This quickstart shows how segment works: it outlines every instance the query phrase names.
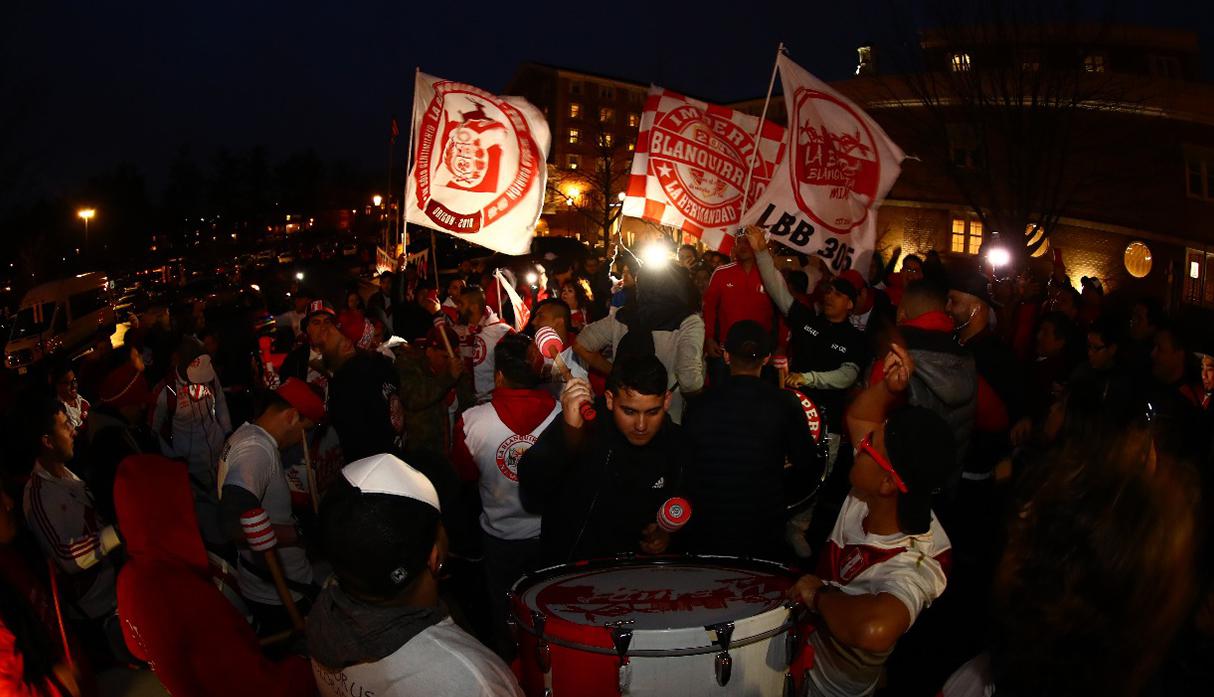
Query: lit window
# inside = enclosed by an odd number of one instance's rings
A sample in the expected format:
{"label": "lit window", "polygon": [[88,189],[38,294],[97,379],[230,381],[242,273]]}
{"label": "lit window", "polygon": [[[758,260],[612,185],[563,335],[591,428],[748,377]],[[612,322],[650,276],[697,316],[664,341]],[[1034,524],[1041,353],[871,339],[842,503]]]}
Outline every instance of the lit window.
{"label": "lit window", "polygon": [[614,120],[614,109],[606,107],[600,108],[599,117],[599,121],[603,123],[608,123]]}
{"label": "lit window", "polygon": [[570,103],[569,108],[569,117],[575,119],[580,118],[581,114],[581,105],[577,103]]}
{"label": "lit window", "polygon": [[955,217],[952,222],[952,236],[950,250],[955,253],[965,253],[966,220]]}
{"label": "lit window", "polygon": [[982,222],[975,220],[968,220],[964,218],[953,218],[952,223],[950,251],[959,254],[978,255],[981,246],[983,229]]}
{"label": "lit window", "polygon": [[615,96],[614,88],[610,86],[606,85],[600,85],[599,90],[599,98],[606,100],[613,100]]}
{"label": "lit window", "polygon": [[951,68],[953,72],[962,72],[969,71],[971,67],[971,60],[968,53],[953,53],[950,58]]}
{"label": "lit window", "polygon": [[639,126],[639,114],[633,113],[629,113],[627,119],[628,126],[631,128],[635,128]]}
{"label": "lit window", "polygon": [[873,51],[872,47],[868,45],[857,47],[858,61],[855,73],[857,76],[864,75],[870,75],[875,73],[875,66],[873,60]]}
{"label": "lit window", "polygon": [[1105,72],[1105,55],[1098,53],[1089,54],[1084,57],[1083,67],[1086,72],[1099,73]]}
{"label": "lit window", "polygon": [[567,154],[566,157],[566,164],[567,168],[571,170],[575,170],[579,169],[580,165],[580,156],[576,154]]}
{"label": "lit window", "polygon": [[1049,252],[1050,247],[1048,238],[1045,237],[1044,229],[1035,223],[1026,224],[1025,235],[1028,245],[1040,243],[1034,252],[1031,253],[1031,257],[1036,258],[1042,257]]}
{"label": "lit window", "polygon": [[608,148],[612,147],[614,143],[614,139],[613,134],[609,133],[603,133],[601,137],[601,145]]}
{"label": "lit window", "polygon": [[635,143],[630,141],[627,145],[627,150],[632,153],[635,149]]}
{"label": "lit window", "polygon": [[580,141],[580,134],[579,129],[569,129],[568,134],[568,144],[578,144]]}

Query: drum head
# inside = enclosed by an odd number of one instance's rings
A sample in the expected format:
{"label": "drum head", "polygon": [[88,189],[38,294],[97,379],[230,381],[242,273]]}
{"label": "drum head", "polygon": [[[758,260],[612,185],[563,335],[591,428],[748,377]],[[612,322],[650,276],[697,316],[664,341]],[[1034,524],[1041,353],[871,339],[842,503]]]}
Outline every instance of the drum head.
{"label": "drum head", "polygon": [[553,575],[519,591],[517,598],[525,606],[549,618],[580,625],[601,626],[628,621],[633,630],[659,630],[702,627],[759,615],[781,606],[794,579],[779,567],[745,566],[708,560],[704,561],[679,560],[667,563],[632,563],[614,566],[588,566]]}

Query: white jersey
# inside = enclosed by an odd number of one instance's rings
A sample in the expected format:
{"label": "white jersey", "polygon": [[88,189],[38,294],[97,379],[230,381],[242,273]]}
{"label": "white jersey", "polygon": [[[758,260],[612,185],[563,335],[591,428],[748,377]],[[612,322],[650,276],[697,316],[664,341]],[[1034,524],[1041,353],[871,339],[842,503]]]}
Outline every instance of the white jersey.
{"label": "white jersey", "polygon": [[528,434],[517,434],[508,427],[499,416],[493,403],[482,404],[464,412],[462,437],[479,471],[479,487],[483,510],[480,519],[482,529],[493,537],[509,540],[524,540],[540,536],[541,517],[525,512],[521,504],[517,470],[519,461],[544,430],[561,412],[559,401],[544,420]]}
{"label": "white jersey", "polygon": [[[838,516],[819,565],[822,580],[851,595],[888,593],[904,604],[913,624],[919,613],[942,594],[947,584],[946,571],[950,563],[951,543],[934,515],[928,533],[920,535],[898,533],[891,535],[874,535],[865,531],[863,523],[869,511],[865,503],[849,494]],[[877,654],[842,645],[831,636],[823,623],[809,637],[814,649],[814,666],[810,673],[814,695],[868,695],[875,690],[882,666],[890,652]]]}
{"label": "white jersey", "polygon": [[456,329],[460,339],[460,353],[467,365],[473,372],[474,387],[477,401],[482,403],[491,397],[495,384],[495,368],[494,349],[502,337],[514,330],[509,325],[501,321],[488,309],[486,318],[477,326],[471,328],[459,324]]}
{"label": "white jersey", "polygon": [[[245,423],[233,433],[223,448],[219,464],[219,489],[221,497],[223,486],[238,486],[257,497],[273,525],[295,526],[296,520],[292,511],[290,490],[277,443],[271,435],[256,424]],[[238,561],[240,592],[246,599],[263,604],[280,605],[281,601],[273,584],[249,568],[265,569],[262,554],[246,549],[241,549]],[[304,585],[312,583],[312,569],[302,546],[278,547],[278,553],[286,579]]]}
{"label": "white jersey", "polygon": [[357,664],[334,672],[312,661],[313,671],[321,697],[348,697],[355,695],[382,697],[423,697],[446,695],[465,697],[523,697],[522,692],[514,676],[501,659],[460,628],[449,617],[413,637],[392,654],[376,662]]}

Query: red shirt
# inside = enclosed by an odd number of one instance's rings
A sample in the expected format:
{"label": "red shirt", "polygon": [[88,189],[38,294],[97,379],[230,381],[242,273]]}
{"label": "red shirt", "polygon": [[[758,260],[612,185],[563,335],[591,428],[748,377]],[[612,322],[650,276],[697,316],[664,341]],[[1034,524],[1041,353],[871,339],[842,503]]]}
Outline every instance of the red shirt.
{"label": "red shirt", "polygon": [[754,320],[767,330],[772,330],[774,319],[774,307],[764,288],[757,265],[753,265],[748,274],[740,263],[731,263],[717,267],[703,296],[703,318],[705,323],[706,337],[723,342],[734,322],[746,319]]}

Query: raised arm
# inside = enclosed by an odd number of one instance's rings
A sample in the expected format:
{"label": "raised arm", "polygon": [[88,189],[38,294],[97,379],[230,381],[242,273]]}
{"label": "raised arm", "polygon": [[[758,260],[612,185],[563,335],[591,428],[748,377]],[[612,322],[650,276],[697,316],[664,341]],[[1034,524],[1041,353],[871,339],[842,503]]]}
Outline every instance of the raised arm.
{"label": "raised arm", "polygon": [[768,249],[767,243],[763,229],[756,226],[748,226],[746,233],[755,254],[755,262],[759,270],[762,281],[767,293],[781,313],[787,316],[794,300],[781,273],[776,269],[773,258]]}
{"label": "raised arm", "polygon": [[907,388],[915,365],[909,353],[904,347],[894,344],[884,360],[884,378],[870,385],[855,398],[846,412],[846,423],[852,443],[857,443],[866,435],[874,430],[884,421],[889,410],[899,397]]}

